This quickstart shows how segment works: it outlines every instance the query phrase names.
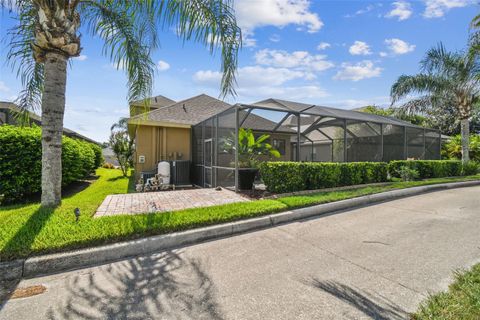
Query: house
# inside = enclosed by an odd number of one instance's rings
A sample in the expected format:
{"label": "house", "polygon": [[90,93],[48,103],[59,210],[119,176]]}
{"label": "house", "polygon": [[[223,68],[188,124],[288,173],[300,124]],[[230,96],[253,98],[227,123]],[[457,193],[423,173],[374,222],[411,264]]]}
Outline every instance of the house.
{"label": "house", "polygon": [[[200,95],[166,105],[171,99],[161,96],[151,98],[149,106],[145,109],[143,101],[133,102],[130,107],[132,117],[128,121],[129,134],[135,139],[135,171],[138,177],[140,172],[154,169],[159,161],[182,160],[193,160],[192,152],[199,149],[192,145],[192,127],[225,111],[232,110],[233,106],[227,103],[204,94]],[[242,126],[253,129],[257,134],[270,131],[275,128],[276,123],[257,115],[251,114]],[[281,154],[281,160],[290,160],[290,149],[289,136],[278,132],[270,137],[272,143],[276,145]],[[283,127],[283,129],[293,134],[293,130]],[[234,119],[231,120],[234,127]],[[206,143],[207,147],[211,141]],[[143,109],[147,111],[142,113]]]}
{"label": "house", "polygon": [[[240,128],[251,128],[255,135],[268,134],[270,144],[280,152],[281,156],[277,161],[325,161],[340,162],[401,160],[409,158],[422,159],[439,159],[441,138],[438,131],[418,126],[395,118],[335,108],[270,98],[251,104],[238,104],[232,105],[204,94],[169,104],[172,100],[162,96],[151,98],[147,109],[142,101],[131,103],[131,117],[128,121],[129,133],[135,140],[136,149],[135,158],[135,170],[138,177],[140,172],[155,169],[159,161],[168,160],[190,160],[191,182],[199,186],[208,187],[220,186],[238,189],[239,174],[248,170],[242,166],[238,149],[224,148],[226,140],[235,141],[236,133]],[[263,160],[269,160],[268,156],[263,156]]]}
{"label": "house", "polygon": [[[19,125],[23,122],[30,126],[33,124],[41,126],[41,117],[33,112],[29,111],[25,114],[16,104],[9,102],[0,101],[0,125],[6,124],[13,125]],[[72,130],[64,127],[63,130],[63,134],[69,137],[78,139],[82,140],[99,145],[100,143],[91,139]]]}

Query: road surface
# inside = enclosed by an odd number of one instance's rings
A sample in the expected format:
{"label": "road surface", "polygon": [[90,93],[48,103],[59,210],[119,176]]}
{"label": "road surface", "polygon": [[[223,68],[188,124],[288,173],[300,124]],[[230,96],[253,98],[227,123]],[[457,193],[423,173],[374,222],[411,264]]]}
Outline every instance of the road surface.
{"label": "road surface", "polygon": [[405,319],[429,293],[446,289],[456,269],[469,267],[480,260],[480,186],[431,193],[356,209],[259,231],[96,267],[23,281],[17,287],[44,285],[46,292],[29,298],[11,299],[0,309],[0,319],[271,319]]}

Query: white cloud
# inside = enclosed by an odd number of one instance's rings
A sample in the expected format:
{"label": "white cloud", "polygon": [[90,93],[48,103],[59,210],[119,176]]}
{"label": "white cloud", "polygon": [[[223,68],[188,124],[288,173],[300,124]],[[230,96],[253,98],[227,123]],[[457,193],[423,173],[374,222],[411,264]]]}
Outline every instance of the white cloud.
{"label": "white cloud", "polygon": [[10,88],[2,81],[0,81],[0,92],[6,93],[10,92]]}
{"label": "white cloud", "polygon": [[[312,84],[305,84],[293,85],[288,84],[289,81],[298,80],[306,80],[310,79],[308,73],[302,71],[285,68],[280,68],[257,66],[246,66],[238,69],[238,73],[237,77],[238,87],[236,90],[240,98],[259,99],[271,96],[272,97],[295,99],[324,97],[328,95],[326,91],[316,83]],[[218,88],[221,80],[221,73],[216,71],[208,70],[197,71],[193,76],[194,82],[200,85],[205,85],[212,88]]]}
{"label": "white cloud", "polygon": [[272,34],[269,38],[270,41],[273,42],[278,42],[282,39],[281,38],[278,34]]}
{"label": "white cloud", "polygon": [[159,60],[157,64],[157,69],[160,71],[165,71],[169,69],[171,65],[166,62],[162,60]]}
{"label": "white cloud", "polygon": [[[239,88],[245,87],[264,86],[269,85],[276,86],[281,85],[288,81],[296,79],[309,79],[309,75],[303,71],[293,70],[285,68],[279,68],[256,66],[246,66],[238,69],[237,81]],[[196,72],[193,76],[193,80],[198,83],[202,83],[214,86],[216,86],[220,83],[222,75],[221,72],[209,70],[202,70]]]}
{"label": "white cloud", "polygon": [[87,59],[87,55],[80,55],[77,57],[73,57],[72,60],[83,61],[85,61]]}
{"label": "white cloud", "polygon": [[349,49],[350,54],[355,55],[368,55],[372,54],[372,53],[368,44],[364,42],[360,41],[355,41],[354,43]]}
{"label": "white cloud", "polygon": [[401,21],[408,19],[412,14],[413,12],[410,3],[403,1],[396,1],[398,2],[393,2],[392,5],[394,8],[387,14],[386,15],[387,18],[393,18],[398,17],[398,20]]}
{"label": "white cloud", "polygon": [[317,72],[329,69],[334,66],[333,62],[326,60],[326,55],[313,55],[306,51],[295,51],[291,53],[281,50],[276,50],[264,49],[259,51],[255,55],[255,57],[257,64],[283,68],[294,68],[310,72]]}
{"label": "white cloud", "polygon": [[308,32],[317,32],[324,25],[317,14],[309,11],[310,1],[306,0],[264,0],[260,1],[256,0],[239,0],[235,2],[235,9],[239,26],[248,30],[252,31],[257,27],[269,25],[279,27],[283,27],[289,24],[293,24],[306,26]]}
{"label": "white cloud", "polygon": [[382,3],[378,3],[376,4],[370,4],[364,8],[358,10],[354,13],[345,15],[344,17],[349,18],[353,18],[353,17],[361,15],[366,14],[372,11],[378,7],[382,7],[383,5]]}
{"label": "white cloud", "polygon": [[321,29],[323,23],[317,14],[310,11],[310,0],[239,0],[235,2],[235,9],[237,22],[241,29],[244,37],[244,46],[255,46],[255,39],[252,38],[254,31],[257,27],[268,26],[273,26],[281,28],[290,24],[299,25],[305,27],[309,33],[314,33]]}
{"label": "white cloud", "polygon": [[346,63],[341,64],[341,68],[334,77],[335,80],[345,80],[358,81],[364,79],[376,77],[380,76],[381,72],[383,69],[379,67],[375,67],[374,63],[369,60],[365,60],[356,64]]}
{"label": "white cloud", "polygon": [[414,50],[416,46],[408,43],[402,40],[395,38],[391,38],[393,39],[387,39],[386,38],[385,43],[392,54],[396,55],[400,55],[408,53]]}
{"label": "white cloud", "polygon": [[385,52],[383,51],[381,52],[379,52],[379,54],[381,57],[385,57],[389,55]]}
{"label": "white cloud", "polygon": [[426,18],[436,18],[443,17],[448,10],[455,8],[459,8],[474,4],[477,2],[473,0],[425,0],[426,7],[423,16]]}
{"label": "white cloud", "polygon": [[324,50],[332,46],[330,45],[332,44],[325,42],[320,42],[317,47],[317,50]]}

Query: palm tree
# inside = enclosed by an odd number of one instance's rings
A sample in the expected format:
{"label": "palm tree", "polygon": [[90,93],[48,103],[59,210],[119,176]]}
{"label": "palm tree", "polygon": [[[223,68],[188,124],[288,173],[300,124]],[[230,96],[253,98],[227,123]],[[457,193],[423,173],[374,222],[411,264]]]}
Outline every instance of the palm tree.
{"label": "palm tree", "polygon": [[155,65],[150,56],[151,51],[158,47],[158,30],[173,27],[181,39],[196,41],[209,47],[211,53],[221,49],[223,75],[221,85],[221,93],[223,97],[229,94],[235,94],[234,87],[238,53],[241,43],[241,33],[236,23],[231,0],[134,0],[130,1],[94,0],[0,0],[0,6],[13,12],[17,19],[17,25],[9,31],[10,39],[8,60],[19,76],[24,87],[17,101],[21,108],[32,109],[41,107],[42,119],[42,197],[41,202],[43,206],[57,206],[61,200],[61,144],[65,103],[65,94],[68,59],[80,55],[82,49],[79,29],[83,24],[91,36],[100,36],[104,42],[103,53],[108,56],[117,67],[125,70],[128,81],[128,101],[143,99],[148,102],[154,77]]}
{"label": "palm tree", "polygon": [[429,50],[421,62],[421,73],[411,76],[401,75],[391,88],[391,95],[392,105],[411,94],[416,94],[415,98],[403,104],[400,109],[408,113],[414,114],[432,112],[443,112],[447,109],[454,109],[456,118],[460,120],[462,143],[462,162],[469,162],[469,121],[474,107],[479,101],[480,88],[479,67],[476,57],[466,52],[447,52],[443,45],[439,45]]}

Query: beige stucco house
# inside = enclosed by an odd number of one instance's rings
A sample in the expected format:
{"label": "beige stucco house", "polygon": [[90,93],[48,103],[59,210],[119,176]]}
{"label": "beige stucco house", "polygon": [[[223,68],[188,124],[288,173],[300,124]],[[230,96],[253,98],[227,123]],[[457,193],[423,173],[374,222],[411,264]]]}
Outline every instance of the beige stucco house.
{"label": "beige stucco house", "polygon": [[[163,96],[152,97],[147,108],[143,101],[133,102],[130,106],[131,117],[128,121],[129,133],[135,140],[135,171],[138,177],[140,172],[154,170],[159,162],[166,160],[192,160],[192,127],[204,121],[233,107],[232,105],[207,95],[203,94],[176,102]],[[277,124],[257,115],[251,114],[244,125],[259,133],[273,129]],[[271,135],[270,139],[277,144],[282,154],[280,160],[290,160],[291,151],[290,136],[279,133]]]}

